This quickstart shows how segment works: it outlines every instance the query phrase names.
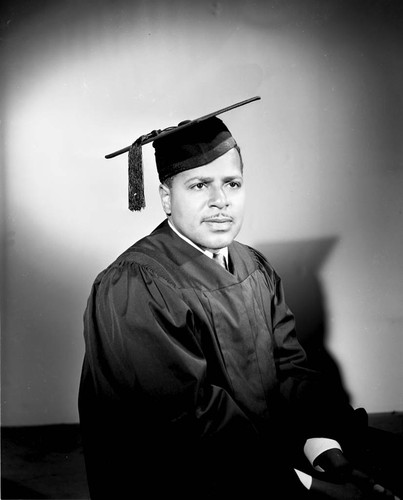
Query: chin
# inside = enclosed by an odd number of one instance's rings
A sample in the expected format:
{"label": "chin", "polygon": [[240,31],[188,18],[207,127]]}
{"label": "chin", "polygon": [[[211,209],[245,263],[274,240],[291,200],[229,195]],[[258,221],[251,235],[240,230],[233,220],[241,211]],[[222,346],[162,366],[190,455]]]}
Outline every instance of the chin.
{"label": "chin", "polygon": [[223,234],[221,235],[217,234],[208,238],[204,239],[204,240],[200,245],[205,248],[213,250],[220,249],[228,246],[231,244],[235,237],[235,235],[226,233],[228,234]]}

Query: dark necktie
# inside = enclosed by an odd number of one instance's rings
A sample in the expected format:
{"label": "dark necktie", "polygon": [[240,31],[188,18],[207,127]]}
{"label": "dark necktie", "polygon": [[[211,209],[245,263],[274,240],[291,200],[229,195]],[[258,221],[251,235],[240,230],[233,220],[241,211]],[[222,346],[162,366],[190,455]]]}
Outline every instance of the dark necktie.
{"label": "dark necktie", "polygon": [[216,262],[227,270],[228,270],[226,260],[223,254],[219,252],[213,254],[213,258]]}

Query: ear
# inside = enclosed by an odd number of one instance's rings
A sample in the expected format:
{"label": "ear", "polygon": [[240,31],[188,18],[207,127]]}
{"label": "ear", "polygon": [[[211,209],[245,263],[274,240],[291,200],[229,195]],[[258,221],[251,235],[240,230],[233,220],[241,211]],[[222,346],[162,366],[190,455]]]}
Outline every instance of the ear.
{"label": "ear", "polygon": [[159,188],[159,192],[163,209],[167,216],[171,216],[171,197],[170,188],[164,184],[160,184]]}

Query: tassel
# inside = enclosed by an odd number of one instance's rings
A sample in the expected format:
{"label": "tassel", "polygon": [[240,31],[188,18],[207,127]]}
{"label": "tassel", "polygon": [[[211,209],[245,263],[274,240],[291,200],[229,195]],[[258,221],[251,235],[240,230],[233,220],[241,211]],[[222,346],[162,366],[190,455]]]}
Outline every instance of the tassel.
{"label": "tassel", "polygon": [[145,208],[144,181],[143,174],[142,151],[142,141],[144,136],[142,136],[133,143],[129,150],[128,169],[128,208],[132,211],[139,211],[143,208]]}

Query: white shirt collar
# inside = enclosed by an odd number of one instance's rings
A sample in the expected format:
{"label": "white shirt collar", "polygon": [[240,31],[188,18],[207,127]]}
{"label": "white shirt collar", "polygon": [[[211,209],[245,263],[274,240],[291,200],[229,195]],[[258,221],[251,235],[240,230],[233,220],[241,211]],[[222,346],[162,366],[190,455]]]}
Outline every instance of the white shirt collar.
{"label": "white shirt collar", "polygon": [[[188,238],[179,232],[170,220],[168,218],[168,223],[170,227],[179,237],[210,258],[214,258],[213,257],[213,252],[206,250],[201,249],[201,248]],[[225,248],[220,249],[215,252],[214,253],[221,253],[225,258],[228,263],[228,247],[223,247]]]}

